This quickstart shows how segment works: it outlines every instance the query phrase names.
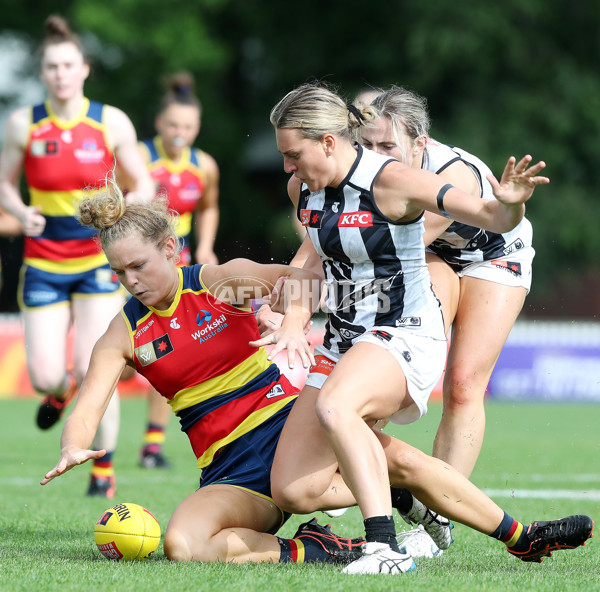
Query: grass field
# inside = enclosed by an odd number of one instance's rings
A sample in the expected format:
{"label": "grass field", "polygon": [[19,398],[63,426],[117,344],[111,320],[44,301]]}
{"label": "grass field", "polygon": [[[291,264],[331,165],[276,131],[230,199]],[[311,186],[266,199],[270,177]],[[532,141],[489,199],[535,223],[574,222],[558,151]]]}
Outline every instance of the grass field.
{"label": "grass field", "polygon": [[[329,592],[353,589],[364,591],[397,590],[443,592],[484,590],[587,591],[600,590],[600,541],[594,540],[577,550],[557,552],[541,564],[525,564],[507,554],[502,544],[458,524],[454,529],[455,544],[438,559],[417,560],[418,572],[397,576],[345,576],[335,567],[298,565],[232,565],[174,564],[165,559],[161,545],[154,556],[145,562],[119,564],[104,559],[97,550],[93,539],[94,522],[113,501],[84,497],[90,467],[79,467],[42,489],[38,482],[58,459],[60,427],[44,434],[33,426],[37,400],[0,400],[0,591],[162,590],[239,592],[261,590],[325,590]],[[498,403],[490,401],[487,407],[488,420],[485,446],[472,480],[491,495],[499,505],[520,521],[557,518],[574,513],[585,513],[600,521],[600,405],[563,405]],[[198,476],[191,450],[174,417],[169,427],[165,453],[175,463],[171,472],[147,471],[137,467],[137,453],[147,411],[144,400],[130,398],[122,402],[122,426],[116,458],[118,489],[116,501],[133,501],[154,512],[164,530],[177,503],[195,488]],[[428,452],[442,411],[439,405],[433,405],[428,416],[411,426],[395,429],[396,434]],[[323,514],[316,514],[321,522],[330,522],[337,533],[355,536],[362,534],[361,514],[354,508],[341,518],[329,519]],[[305,516],[292,517],[280,533],[290,537]]]}

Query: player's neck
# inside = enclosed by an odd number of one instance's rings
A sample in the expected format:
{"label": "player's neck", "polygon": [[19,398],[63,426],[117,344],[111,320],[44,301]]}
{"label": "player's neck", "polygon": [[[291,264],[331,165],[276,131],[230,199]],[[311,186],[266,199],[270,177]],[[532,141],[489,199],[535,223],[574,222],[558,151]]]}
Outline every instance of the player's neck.
{"label": "player's neck", "polygon": [[61,120],[68,121],[75,119],[79,114],[82,107],[84,96],[81,94],[66,100],[60,100],[50,97],[49,100],[52,111],[57,118]]}

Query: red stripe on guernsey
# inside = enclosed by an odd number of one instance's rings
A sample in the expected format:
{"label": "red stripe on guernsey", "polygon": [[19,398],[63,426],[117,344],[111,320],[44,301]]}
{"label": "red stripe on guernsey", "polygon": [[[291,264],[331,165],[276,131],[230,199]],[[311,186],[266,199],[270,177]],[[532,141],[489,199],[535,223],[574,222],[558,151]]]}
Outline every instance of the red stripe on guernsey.
{"label": "red stripe on guernsey", "polygon": [[291,562],[296,563],[298,559],[298,547],[295,540],[293,539],[288,539],[288,541],[290,545],[290,558]]}
{"label": "red stripe on guernsey", "polygon": [[369,227],[373,226],[372,216],[372,212],[368,211],[358,211],[356,212],[351,212],[343,213],[340,217],[338,223],[338,227]]}
{"label": "red stripe on guernsey", "polygon": [[93,238],[77,239],[58,241],[28,237],[26,236],[24,246],[24,258],[30,259],[37,258],[41,258],[54,261],[60,261],[69,260],[75,258],[93,256],[101,253],[101,249],[97,241]]}
{"label": "red stripe on guernsey", "polygon": [[513,521],[513,523],[509,531],[506,536],[501,539],[501,541],[505,543],[511,539],[515,532],[517,528],[519,523],[517,521]]}
{"label": "red stripe on guernsey", "polygon": [[[291,385],[283,374],[279,380],[239,398],[233,400],[217,408],[203,417],[201,421],[197,421],[187,432],[189,438],[196,457],[200,458],[210,446],[232,433],[248,416],[257,411],[271,405],[280,399],[297,393],[297,389]],[[283,387],[283,391],[279,396],[271,397],[265,396],[277,383]]]}

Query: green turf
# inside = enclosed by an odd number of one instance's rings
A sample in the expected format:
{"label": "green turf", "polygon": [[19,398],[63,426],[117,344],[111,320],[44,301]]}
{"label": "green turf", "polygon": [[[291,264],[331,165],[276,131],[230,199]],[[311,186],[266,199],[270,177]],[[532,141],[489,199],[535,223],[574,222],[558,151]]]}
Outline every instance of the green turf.
{"label": "green turf", "polygon": [[[362,591],[397,590],[445,592],[481,590],[600,591],[600,544],[593,540],[578,550],[557,552],[540,565],[525,564],[508,555],[501,544],[458,524],[454,531],[455,543],[440,559],[417,560],[418,572],[398,576],[344,576],[339,569],[327,566],[287,565],[230,565],[174,564],[165,559],[161,546],[149,561],[118,564],[101,557],[93,541],[94,522],[112,502],[84,497],[90,467],[79,467],[43,488],[37,483],[58,459],[60,427],[45,433],[34,427],[35,400],[0,400],[0,591],[161,590],[201,591],[312,590],[331,592],[354,589]],[[484,449],[472,480],[481,487],[497,491],[493,498],[513,516],[524,521],[558,518],[571,513],[585,513],[600,520],[600,440],[599,436],[600,405],[562,405],[499,403],[489,402],[487,408],[488,424]],[[122,428],[115,460],[118,473],[117,501],[133,501],[154,512],[164,530],[177,503],[195,488],[198,476],[191,449],[174,418],[169,427],[165,454],[175,463],[172,471],[145,471],[137,467],[137,453],[146,415],[145,401],[130,398],[122,403]],[[413,425],[395,429],[396,434],[429,452],[442,409],[436,404],[427,416]],[[360,513],[354,508],[341,518],[331,519],[317,513],[321,522],[330,521],[335,531],[354,536],[362,534]],[[281,532],[288,537],[306,517],[293,517]],[[523,491],[545,491],[548,497],[518,497]]]}

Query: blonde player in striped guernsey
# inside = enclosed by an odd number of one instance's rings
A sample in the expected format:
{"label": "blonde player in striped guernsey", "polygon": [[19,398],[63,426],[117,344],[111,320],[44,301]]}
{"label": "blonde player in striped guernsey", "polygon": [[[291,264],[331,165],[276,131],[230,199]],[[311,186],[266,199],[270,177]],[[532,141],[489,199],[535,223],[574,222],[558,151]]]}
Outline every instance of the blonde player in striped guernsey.
{"label": "blonde player in striped guernsey", "polygon": [[[19,290],[19,299],[24,321],[28,372],[34,388],[45,396],[38,411],[37,424],[43,430],[55,424],[74,395],[87,369],[93,345],[123,302],[118,283],[96,241],[96,233],[80,225],[74,216],[76,204],[81,200],[83,189],[104,187],[107,176],[116,165],[126,171],[131,182],[128,200],[152,199],[153,185],[139,153],[135,131],[129,118],[119,109],[91,101],[84,96],[84,84],[90,72],[82,44],[62,17],[53,15],[46,20],[47,36],[41,47],[41,78],[47,89],[48,100],[39,105],[17,109],[8,119],[0,164],[0,204],[19,219],[26,235],[23,265]],[[110,455],[116,446],[119,421],[118,397],[115,397],[99,431],[95,445],[109,450],[109,455],[94,466],[88,494],[114,497],[115,481]],[[73,375],[67,370],[67,335],[71,325],[74,330]],[[30,206],[26,205],[20,194],[19,181],[23,171],[29,188]]]}

